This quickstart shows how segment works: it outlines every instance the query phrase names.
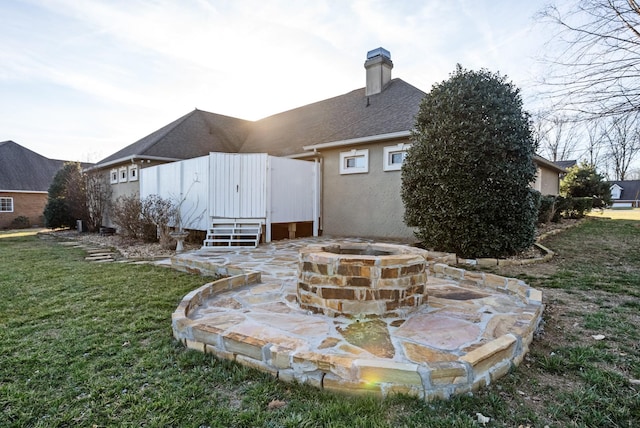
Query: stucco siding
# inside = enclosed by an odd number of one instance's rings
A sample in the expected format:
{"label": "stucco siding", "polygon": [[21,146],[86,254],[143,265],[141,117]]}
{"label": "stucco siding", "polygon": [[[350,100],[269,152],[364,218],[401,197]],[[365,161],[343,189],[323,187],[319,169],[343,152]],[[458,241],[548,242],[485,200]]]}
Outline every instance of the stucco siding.
{"label": "stucco siding", "polygon": [[540,168],[540,191],[542,195],[559,195],[559,179],[558,172],[554,171],[544,168]]}
{"label": "stucco siding", "polygon": [[[110,205],[111,207],[119,197],[123,196],[140,195],[140,179],[138,174],[138,179],[134,181],[130,181],[111,183],[111,170],[118,170],[122,167],[128,167],[133,164],[130,162],[124,162],[124,163],[112,165],[102,169],[92,171],[91,173],[95,173],[100,175],[102,179],[106,180],[106,183],[110,183],[111,192]],[[108,208],[103,219],[103,226],[116,227],[112,220]],[[141,162],[137,163],[139,170],[151,167],[159,164],[159,162],[155,162]]]}
{"label": "stucco siding", "polygon": [[327,150],[322,150],[323,162],[323,233],[328,235],[410,239],[414,237],[412,229],[405,226],[403,221],[404,209],[401,197],[401,171],[383,171],[383,155],[384,147],[396,145],[398,141],[361,146],[357,146],[357,150],[368,149],[368,173],[340,174],[340,153],[351,149],[350,148]]}

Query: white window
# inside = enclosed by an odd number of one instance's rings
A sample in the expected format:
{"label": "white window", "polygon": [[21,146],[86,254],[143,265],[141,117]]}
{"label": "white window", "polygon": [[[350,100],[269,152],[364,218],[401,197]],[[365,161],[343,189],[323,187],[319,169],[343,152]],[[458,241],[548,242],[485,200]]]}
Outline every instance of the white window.
{"label": "white window", "polygon": [[121,167],[119,170],[119,182],[126,182],[128,177],[128,174],[127,167]]}
{"label": "white window", "polygon": [[128,177],[129,181],[137,181],[138,179],[138,166],[136,165],[132,165],[130,166],[129,167],[129,172]]}
{"label": "white window", "polygon": [[110,183],[113,184],[114,184],[118,183],[118,170],[116,169],[112,169],[110,172]]}
{"label": "white window", "polygon": [[0,197],[0,212],[12,212],[14,211],[13,202],[13,198],[11,197]]}
{"label": "white window", "polygon": [[340,152],[340,174],[367,173],[368,171],[368,149],[358,150],[354,149],[348,152]]}
{"label": "white window", "polygon": [[383,171],[389,171],[400,170],[406,156],[407,151],[411,146],[411,144],[405,144],[401,143],[395,146],[389,146],[384,148],[383,167]]}
{"label": "white window", "polygon": [[621,191],[624,189],[617,184],[613,184],[615,185],[611,186],[611,198],[614,199],[620,199],[621,195]]}

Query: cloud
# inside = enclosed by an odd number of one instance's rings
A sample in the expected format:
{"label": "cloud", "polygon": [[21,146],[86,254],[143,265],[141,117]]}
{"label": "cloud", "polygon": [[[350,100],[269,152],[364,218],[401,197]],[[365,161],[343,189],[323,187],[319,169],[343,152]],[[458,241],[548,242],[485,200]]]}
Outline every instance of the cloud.
{"label": "cloud", "polygon": [[[390,50],[395,65],[393,75],[427,91],[433,83],[445,79],[459,61],[468,68],[487,67],[517,77],[527,70],[527,62],[519,59],[527,52],[527,41],[521,23],[527,8],[536,9],[535,3],[525,5],[505,0],[479,2],[469,1],[321,0],[295,3],[290,0],[187,1],[161,0],[35,0],[9,3],[1,15],[0,90],[11,96],[0,110],[0,117],[7,117],[12,105],[33,106],[31,117],[17,122],[34,124],[28,138],[61,132],[60,121],[67,117],[68,141],[103,141],[109,153],[149,133],[196,107],[214,112],[249,119],[256,119],[365,86],[364,64],[366,51],[382,46]],[[25,126],[18,128],[5,119],[0,119],[8,138],[19,140],[18,135],[26,135]],[[55,122],[45,111],[55,110]]]}

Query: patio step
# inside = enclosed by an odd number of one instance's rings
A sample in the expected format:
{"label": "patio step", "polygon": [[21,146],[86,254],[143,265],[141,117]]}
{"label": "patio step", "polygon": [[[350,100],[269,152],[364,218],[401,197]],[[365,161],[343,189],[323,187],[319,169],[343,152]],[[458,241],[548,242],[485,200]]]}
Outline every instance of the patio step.
{"label": "patio step", "polygon": [[242,247],[252,248],[256,248],[260,241],[264,219],[211,219],[211,226],[208,230],[206,238],[203,243],[203,248],[212,249],[226,249]]}

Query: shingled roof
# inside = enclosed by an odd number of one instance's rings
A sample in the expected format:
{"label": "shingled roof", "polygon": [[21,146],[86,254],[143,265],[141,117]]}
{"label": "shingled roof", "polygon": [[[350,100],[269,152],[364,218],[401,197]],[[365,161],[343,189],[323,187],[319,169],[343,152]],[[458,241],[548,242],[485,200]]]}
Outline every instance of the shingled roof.
{"label": "shingled roof", "polygon": [[47,191],[56,173],[63,165],[65,161],[59,160],[52,160],[30,150],[12,141],[0,142],[0,191]]}
{"label": "shingled roof", "polygon": [[197,109],[117,152],[98,162],[97,167],[110,165],[133,157],[150,157],[169,161],[193,158],[206,155],[210,152],[249,153],[259,152],[277,156],[284,156],[303,153],[303,146],[410,130],[422,99],[426,93],[399,79],[393,79],[380,94],[365,96],[365,87],[345,94],[284,112],[253,122],[203,111]]}
{"label": "shingled roof", "polygon": [[554,161],[554,163],[565,170],[576,165],[577,165],[577,160],[562,160],[560,161]]}
{"label": "shingled roof", "polygon": [[621,194],[619,200],[636,200],[640,199],[640,180],[626,180],[624,181],[611,181],[608,183],[612,186],[615,184],[622,188]]}
{"label": "shingled roof", "polygon": [[240,146],[246,139],[252,122],[232,117],[217,114],[196,109],[132,144],[100,161],[96,166],[103,166],[134,157],[144,157],[169,160],[177,160],[188,159],[206,155],[211,151],[236,153]]}
{"label": "shingled roof", "polygon": [[247,139],[240,149],[243,153],[264,152],[276,156],[284,156],[302,153],[304,146],[347,140],[411,130],[414,124],[414,118],[426,93],[400,79],[392,79],[380,94],[365,96],[365,88],[358,89],[345,94],[274,115],[255,122]]}

